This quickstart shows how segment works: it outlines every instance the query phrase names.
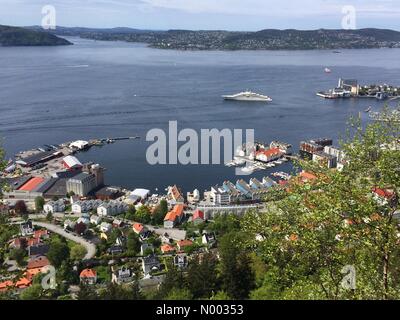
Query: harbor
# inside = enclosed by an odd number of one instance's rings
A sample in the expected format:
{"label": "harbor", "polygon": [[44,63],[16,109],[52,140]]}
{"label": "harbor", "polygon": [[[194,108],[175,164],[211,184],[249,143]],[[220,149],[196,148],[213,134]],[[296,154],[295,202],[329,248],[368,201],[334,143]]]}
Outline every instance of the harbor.
{"label": "harbor", "polygon": [[354,79],[344,79],[340,78],[336,87],[327,91],[320,91],[315,94],[318,96],[327,99],[359,98],[364,98],[375,99],[380,101],[389,99],[391,101],[395,100],[399,98],[400,91],[400,87],[398,87],[386,84],[372,85],[359,85],[358,81]]}

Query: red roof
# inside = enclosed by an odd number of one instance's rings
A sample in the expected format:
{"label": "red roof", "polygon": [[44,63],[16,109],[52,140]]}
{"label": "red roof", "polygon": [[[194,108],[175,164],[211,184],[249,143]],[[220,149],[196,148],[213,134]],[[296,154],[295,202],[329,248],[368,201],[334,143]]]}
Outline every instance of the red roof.
{"label": "red roof", "polygon": [[313,174],[305,171],[304,171],[300,173],[300,178],[301,176],[302,180],[314,180],[318,178]]}
{"label": "red roof", "polygon": [[163,253],[174,251],[175,249],[174,247],[168,244],[165,244],[160,247],[162,248],[160,248]]}
{"label": "red roof", "polygon": [[374,187],[373,192],[379,196],[387,199],[391,199],[394,195],[394,191],[386,189],[376,188],[375,189]]}
{"label": "red roof", "polygon": [[44,236],[47,236],[48,235],[48,231],[44,229],[42,230],[38,230],[34,231],[34,238],[40,238]]}
{"label": "red roof", "polygon": [[83,270],[82,270],[80,274],[80,278],[93,278],[97,276],[97,274],[96,270],[92,269],[85,269]]}
{"label": "red roof", "polygon": [[257,152],[257,155],[262,154],[263,154],[268,157],[270,157],[274,155],[277,155],[282,153],[279,148],[273,148],[269,149],[266,149],[268,150],[262,149]]}
{"label": "red roof", "polygon": [[135,223],[134,225],[133,223],[133,229],[135,232],[140,233],[144,228],[144,226],[143,225],[139,223]]}
{"label": "red roof", "polygon": [[44,256],[40,256],[29,260],[27,267],[27,269],[31,269],[40,268],[50,265],[50,263],[48,259]]}
{"label": "red roof", "polygon": [[200,210],[197,209],[194,213],[193,216],[192,220],[200,219],[204,220],[204,212]]}
{"label": "red roof", "polygon": [[40,177],[36,177],[31,179],[21,187],[17,190],[24,191],[31,191],[33,190],[44,181],[44,179]]}
{"label": "red roof", "polygon": [[179,240],[177,244],[179,248],[181,248],[186,246],[190,246],[194,243],[190,240],[181,240],[180,242]]}
{"label": "red roof", "polygon": [[175,221],[177,218],[182,216],[183,214],[184,209],[184,205],[182,204],[177,204],[179,205],[175,205],[172,211],[168,212],[164,219],[164,221]]}
{"label": "red roof", "polygon": [[9,289],[9,288],[14,286],[14,283],[12,281],[8,280],[7,281],[1,282],[0,285],[0,292],[3,291],[5,291]]}

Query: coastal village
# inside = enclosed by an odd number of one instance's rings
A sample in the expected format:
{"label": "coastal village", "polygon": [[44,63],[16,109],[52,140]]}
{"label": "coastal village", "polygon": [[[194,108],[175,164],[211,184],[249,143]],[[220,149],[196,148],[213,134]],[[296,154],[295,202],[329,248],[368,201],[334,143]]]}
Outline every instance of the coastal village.
{"label": "coastal village", "polygon": [[[312,172],[297,170],[290,166],[292,172],[276,171],[259,178],[239,178],[235,181],[222,181],[202,192],[197,189],[184,191],[177,185],[168,186],[163,193],[155,193],[142,186],[132,189],[107,184],[106,168],[95,162],[82,163],[79,159],[79,154],[90,149],[123,140],[138,139],[139,136],[68,141],[59,145],[44,145],[34,149],[18,153],[14,159],[10,159],[0,177],[2,189],[1,214],[10,217],[12,236],[8,243],[2,268],[8,271],[0,276],[0,292],[19,295],[34,284],[38,276],[48,273],[52,266],[49,260],[54,260],[54,246],[62,242],[72,254],[74,263],[65,267],[62,260],[56,268],[66,268],[68,274],[74,274],[75,278],[65,291],[72,298],[79,294],[82,285],[100,289],[110,283],[121,284],[136,284],[141,292],[145,292],[159,289],[170,267],[184,271],[195,260],[209,253],[219,259],[218,245],[220,236],[215,222],[221,217],[233,216],[241,217],[250,210],[262,211],[269,205],[265,200],[272,191],[288,191],[290,181],[308,182],[317,178]],[[346,163],[346,154],[328,138],[316,138],[310,140],[300,141],[296,155],[292,145],[281,141],[257,142],[240,146],[236,151],[232,161],[225,163],[226,167],[238,167],[246,175],[274,168],[297,159],[306,159],[330,169],[342,170]],[[382,99],[397,97],[397,88],[388,86],[362,87],[354,80],[340,80],[336,89],[318,95],[328,98],[369,96]],[[376,199],[389,199],[391,195],[385,189],[375,189]]]}
{"label": "coastal village", "polygon": [[[109,282],[118,283],[138,283],[141,290],[152,290],[159,287],[170,264],[184,271],[193,258],[208,253],[218,256],[218,233],[214,231],[213,221],[220,216],[233,215],[240,216],[252,209],[262,210],[265,205],[263,199],[272,190],[285,188],[290,179],[299,178],[303,181],[315,179],[314,174],[302,171],[297,173],[298,178],[284,172],[276,172],[261,179],[252,178],[248,180],[224,181],[201,194],[198,189],[184,193],[177,185],[168,187],[165,194],[155,194],[144,188],[129,190],[119,186],[107,185],[106,170],[100,164],[79,162],[79,152],[103,143],[113,143],[114,139],[85,141],[81,140],[57,145],[46,146],[19,153],[14,161],[10,162],[2,174],[3,196],[1,211],[11,215],[15,234],[9,244],[9,250],[20,250],[26,266],[22,267],[15,260],[19,258],[8,256],[4,264],[9,273],[0,280],[0,292],[11,291],[17,294],[32,285],[37,274],[46,273],[50,264],[48,257],[52,237],[66,238],[71,248],[78,247],[81,252],[80,260],[72,268],[79,277],[79,282],[93,286],[101,286]],[[229,167],[251,162],[252,170],[272,168],[297,157],[313,160],[331,168],[341,169],[345,162],[345,157],[339,149],[334,147],[331,139],[324,138],[301,142],[299,155],[293,156],[292,145],[276,141],[269,144],[257,143],[248,151],[244,145]],[[79,286],[72,286],[68,289],[72,296],[79,290]]]}

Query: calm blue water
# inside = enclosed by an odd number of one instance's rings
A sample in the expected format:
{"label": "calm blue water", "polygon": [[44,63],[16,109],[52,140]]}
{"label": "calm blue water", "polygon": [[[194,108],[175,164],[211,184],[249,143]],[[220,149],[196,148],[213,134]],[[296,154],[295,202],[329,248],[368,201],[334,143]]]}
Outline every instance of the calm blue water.
{"label": "calm blue water", "polygon": [[[146,132],[153,128],[166,128],[169,120],[177,120],[180,128],[206,129],[217,128],[255,129],[256,139],[268,142],[276,139],[291,143],[297,148],[300,140],[324,136],[336,139],[344,132],[347,119],[371,105],[377,110],[384,104],[374,100],[323,100],[315,96],[316,91],[334,87],[339,77],[358,79],[362,83],[387,83],[399,85],[400,49],[364,50],[343,50],[340,55],[330,51],[266,52],[184,52],[150,49],[143,45],[118,42],[98,42],[73,38],[74,46],[50,48],[0,48],[0,134],[9,157],[19,151],[42,145],[80,139],[141,135],[141,140],[119,142],[78,155],[82,161],[97,161],[107,167],[107,183],[130,187],[162,188],[175,183],[187,191],[197,188],[201,190],[228,179],[236,180],[234,169],[223,166],[179,165],[151,166],[146,163],[145,153],[149,143],[145,141]],[[270,104],[226,102],[219,97],[223,94],[231,94],[247,89],[270,95],[275,101]],[[322,71],[328,65],[334,72],[328,75]],[[258,172],[254,176],[261,177],[267,172]]]}

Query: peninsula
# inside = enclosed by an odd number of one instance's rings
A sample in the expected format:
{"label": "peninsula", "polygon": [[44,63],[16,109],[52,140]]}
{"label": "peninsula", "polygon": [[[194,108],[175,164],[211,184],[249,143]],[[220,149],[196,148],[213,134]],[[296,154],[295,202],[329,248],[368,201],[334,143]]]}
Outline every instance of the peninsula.
{"label": "peninsula", "polygon": [[8,26],[0,25],[0,46],[53,46],[68,45],[72,45],[72,43],[51,33],[43,32],[17,27]]}

